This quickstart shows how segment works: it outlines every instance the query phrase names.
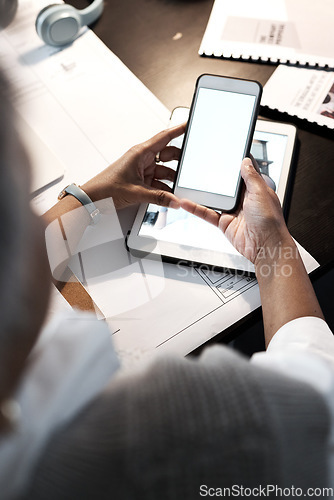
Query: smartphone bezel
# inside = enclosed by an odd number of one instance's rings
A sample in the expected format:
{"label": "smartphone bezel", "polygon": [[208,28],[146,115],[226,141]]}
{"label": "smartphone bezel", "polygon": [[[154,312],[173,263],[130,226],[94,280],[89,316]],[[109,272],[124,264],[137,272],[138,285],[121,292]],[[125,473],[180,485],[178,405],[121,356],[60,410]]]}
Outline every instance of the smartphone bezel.
{"label": "smartphone bezel", "polygon": [[236,184],[235,194],[233,197],[186,188],[178,185],[183,164],[183,161],[187,145],[197,101],[199,90],[205,88],[255,96],[255,101],[244,151],[242,156],[248,156],[250,151],[257,118],[259,110],[260,100],[262,93],[262,87],[259,82],[251,80],[247,80],[216,75],[204,74],[197,79],[186,129],[181,150],[181,153],[176,172],[176,180],[174,186],[174,194],[180,198],[187,198],[195,202],[209,207],[215,209],[230,212],[234,211],[239,201],[242,185],[242,180],[240,172]]}

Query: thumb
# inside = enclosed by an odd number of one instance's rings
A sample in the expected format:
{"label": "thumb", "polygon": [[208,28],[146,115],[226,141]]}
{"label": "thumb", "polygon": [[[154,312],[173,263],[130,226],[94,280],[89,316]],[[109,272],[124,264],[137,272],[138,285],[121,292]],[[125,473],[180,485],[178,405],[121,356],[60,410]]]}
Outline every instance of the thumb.
{"label": "thumb", "polygon": [[256,168],[252,162],[251,158],[244,158],[241,165],[241,175],[245,183],[246,187],[248,191],[254,191],[260,189],[262,189],[265,182],[262,177],[260,172]]}
{"label": "thumb", "polygon": [[161,206],[169,207],[175,209],[180,209],[180,200],[173,194],[169,192],[162,189],[153,188],[153,187],[148,186],[146,187],[140,187],[140,201],[155,204]]}

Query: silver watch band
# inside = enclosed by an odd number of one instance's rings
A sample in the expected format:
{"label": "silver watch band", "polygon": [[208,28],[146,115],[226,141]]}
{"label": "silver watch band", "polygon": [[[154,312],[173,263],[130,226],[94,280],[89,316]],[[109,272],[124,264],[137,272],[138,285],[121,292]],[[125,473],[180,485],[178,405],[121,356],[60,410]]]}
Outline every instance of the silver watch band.
{"label": "silver watch band", "polygon": [[88,212],[91,219],[91,224],[95,225],[100,221],[101,215],[99,209],[95,205],[90,198],[80,187],[73,183],[63,189],[58,196],[59,201],[65,197],[65,196],[69,194],[75,197],[85,208]]}

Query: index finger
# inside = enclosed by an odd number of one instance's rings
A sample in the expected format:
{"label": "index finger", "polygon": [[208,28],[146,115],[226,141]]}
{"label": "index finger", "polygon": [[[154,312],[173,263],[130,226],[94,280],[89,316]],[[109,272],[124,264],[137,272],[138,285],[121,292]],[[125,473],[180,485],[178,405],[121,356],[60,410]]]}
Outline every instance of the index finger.
{"label": "index finger", "polygon": [[185,132],[186,122],[171,128],[165,130],[157,134],[150,139],[144,142],[143,146],[156,154],[160,152],[171,140],[179,136]]}
{"label": "index finger", "polygon": [[204,206],[198,204],[194,202],[187,199],[181,199],[180,204],[181,208],[194,215],[216,226],[219,226],[220,214],[215,211]]}

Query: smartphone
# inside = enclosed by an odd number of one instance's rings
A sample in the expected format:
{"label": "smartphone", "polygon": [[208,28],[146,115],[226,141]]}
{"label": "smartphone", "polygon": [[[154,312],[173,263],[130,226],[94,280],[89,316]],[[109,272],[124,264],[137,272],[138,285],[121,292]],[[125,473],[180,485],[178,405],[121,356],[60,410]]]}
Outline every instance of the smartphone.
{"label": "smartphone", "polygon": [[240,173],[240,168],[243,158],[248,155],[252,144],[252,140],[259,109],[262,87],[260,83],[254,81],[204,74],[199,77],[197,81],[184,138],[174,186],[174,194],[181,198],[187,198],[200,204],[219,210],[230,212],[236,208],[239,199],[242,181]]}

